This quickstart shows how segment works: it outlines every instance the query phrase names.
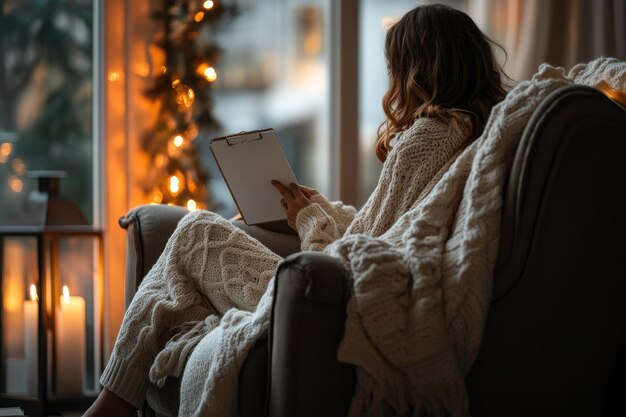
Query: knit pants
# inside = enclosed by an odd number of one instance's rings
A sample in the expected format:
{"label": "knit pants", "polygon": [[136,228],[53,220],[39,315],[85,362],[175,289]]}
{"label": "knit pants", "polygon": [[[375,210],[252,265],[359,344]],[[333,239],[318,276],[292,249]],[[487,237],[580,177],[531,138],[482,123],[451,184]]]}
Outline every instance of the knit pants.
{"label": "knit pants", "polygon": [[110,359],[101,378],[102,385],[137,408],[142,407],[149,382],[162,386],[168,376],[179,377],[182,373],[187,358],[197,343],[209,332],[219,324],[219,317],[232,308],[253,311],[264,293],[282,258],[217,214],[199,210],[187,215],[181,220],[156,263],[144,278],[127,310]]}

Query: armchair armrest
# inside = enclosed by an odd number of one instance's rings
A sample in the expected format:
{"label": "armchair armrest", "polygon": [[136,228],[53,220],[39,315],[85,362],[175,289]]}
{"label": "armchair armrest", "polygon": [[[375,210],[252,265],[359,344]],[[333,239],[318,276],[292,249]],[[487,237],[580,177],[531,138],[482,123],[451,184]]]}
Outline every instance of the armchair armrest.
{"label": "armchair armrest", "polygon": [[353,366],[337,362],[337,350],[343,334],[346,315],[345,308],[349,293],[346,270],[338,259],[320,253],[302,252],[290,256],[281,264],[277,272],[270,332],[270,366],[269,415],[274,417],[313,416],[346,416],[353,394],[355,375]]}
{"label": "armchair armrest", "polygon": [[127,230],[126,235],[125,287],[125,305],[128,306],[143,278],[152,267],[164,249],[169,238],[174,231],[178,223],[189,211],[183,207],[163,205],[142,205],[132,209],[126,216],[120,218],[119,223],[121,227]]}
{"label": "armchair armrest", "polygon": [[[125,297],[126,307],[130,302],[143,278],[156,262],[163,251],[169,238],[176,228],[178,223],[189,211],[183,207],[163,205],[142,205],[132,209],[127,215],[120,218],[119,223],[121,227],[127,230],[126,237]],[[236,220],[233,224],[261,242],[271,250],[281,256],[285,257],[300,250],[300,240],[295,232],[283,233],[290,230],[286,224],[279,223],[270,225],[273,229],[266,228],[259,226],[249,226],[240,220]]]}

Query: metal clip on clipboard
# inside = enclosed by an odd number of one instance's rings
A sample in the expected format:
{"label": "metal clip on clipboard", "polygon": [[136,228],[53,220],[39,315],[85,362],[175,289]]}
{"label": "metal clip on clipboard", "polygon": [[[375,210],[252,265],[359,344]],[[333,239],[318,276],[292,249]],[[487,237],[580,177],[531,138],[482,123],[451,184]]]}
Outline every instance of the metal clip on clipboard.
{"label": "metal clip on clipboard", "polygon": [[262,135],[260,130],[255,131],[247,132],[242,132],[239,134],[234,135],[226,136],[226,141],[229,146],[231,146],[248,142],[262,139]]}

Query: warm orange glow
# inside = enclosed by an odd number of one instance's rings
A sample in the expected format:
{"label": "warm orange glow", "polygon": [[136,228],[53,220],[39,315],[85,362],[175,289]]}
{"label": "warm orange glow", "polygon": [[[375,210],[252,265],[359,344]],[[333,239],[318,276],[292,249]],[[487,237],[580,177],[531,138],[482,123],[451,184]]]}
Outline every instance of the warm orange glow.
{"label": "warm orange glow", "polygon": [[167,162],[167,158],[166,156],[162,154],[158,154],[155,158],[155,165],[159,168],[164,167]]}
{"label": "warm orange glow", "polygon": [[169,189],[171,194],[176,195],[180,190],[180,182],[179,178],[175,176],[171,176],[169,182]]}
{"label": "warm orange glow", "polygon": [[192,88],[187,87],[186,90],[179,94],[178,95],[176,101],[177,103],[182,105],[187,108],[191,107],[193,104],[195,100],[195,94]]}
{"label": "warm orange glow", "polygon": [[204,17],[204,12],[202,11],[200,11],[195,14],[194,19],[197,23],[198,22],[202,21]]}
{"label": "warm orange glow", "polygon": [[597,86],[606,96],[615,101],[623,105],[626,105],[626,90],[620,90],[612,88],[607,82],[603,81]]}
{"label": "warm orange glow", "polygon": [[196,138],[198,134],[198,126],[195,124],[193,123],[189,125],[189,126],[185,132],[184,134],[186,138],[190,139],[192,140]]}
{"label": "warm orange glow", "polygon": [[14,175],[11,175],[8,180],[8,184],[12,191],[18,193],[22,191],[23,187],[23,183],[21,179]]}
{"label": "warm orange glow", "polygon": [[38,301],[37,289],[35,285],[36,284],[31,284],[30,287],[30,299],[33,301]]}
{"label": "warm orange glow", "polygon": [[197,209],[197,205],[194,199],[189,199],[186,205],[188,210],[193,211],[194,211]]}
{"label": "warm orange glow", "polygon": [[108,74],[108,79],[110,82],[114,82],[119,81],[122,79],[122,73],[120,72],[115,71]]}
{"label": "warm orange glow", "polygon": [[214,68],[212,67],[208,67],[204,72],[203,74],[206,79],[210,82],[214,82],[217,78],[217,74]]}
{"label": "warm orange glow", "polygon": [[148,77],[150,74],[150,67],[151,66],[146,63],[136,63],[134,66],[134,73],[139,76],[142,77]]}
{"label": "warm orange glow", "polygon": [[4,144],[0,145],[0,155],[5,156],[9,156],[11,153],[13,149],[13,147],[12,143],[2,143]]}
{"label": "warm orange glow", "polygon": [[183,145],[184,141],[184,140],[183,136],[179,134],[180,135],[176,135],[173,139],[173,143],[176,147],[180,147]]}
{"label": "warm orange glow", "polygon": [[181,82],[180,79],[174,79],[171,84],[172,88],[173,88],[177,87],[180,83]]}
{"label": "warm orange glow", "polygon": [[21,311],[22,307],[23,294],[24,292],[23,280],[17,278],[13,276],[9,276],[7,280],[2,284],[4,284],[3,293],[3,308],[5,312],[10,313],[17,313]]}
{"label": "warm orange glow", "polygon": [[167,67],[165,66],[161,66],[161,69],[160,69],[163,74],[166,74],[167,72]]}
{"label": "warm orange glow", "polygon": [[190,192],[192,193],[196,193],[197,191],[197,187],[196,183],[192,179],[190,174],[188,174],[187,181],[187,186]]}
{"label": "warm orange glow", "polygon": [[202,76],[208,81],[210,82],[214,82],[217,78],[217,74],[215,69],[207,64],[208,63],[202,63],[196,68],[196,72]]}
{"label": "warm orange glow", "polygon": [[13,160],[12,165],[13,170],[19,175],[23,175],[24,174],[26,170],[26,166],[22,159],[17,158]]}
{"label": "warm orange glow", "polygon": [[63,294],[63,301],[65,304],[69,304],[70,302],[70,294],[68,286],[63,286],[62,292]]}
{"label": "warm orange glow", "polygon": [[150,201],[151,199],[151,204],[160,204],[162,201],[163,200],[163,196],[162,192],[157,189],[154,189],[151,194]]}
{"label": "warm orange glow", "polygon": [[214,6],[214,2],[211,0],[207,0],[203,3],[203,7],[207,10],[208,10],[212,9]]}

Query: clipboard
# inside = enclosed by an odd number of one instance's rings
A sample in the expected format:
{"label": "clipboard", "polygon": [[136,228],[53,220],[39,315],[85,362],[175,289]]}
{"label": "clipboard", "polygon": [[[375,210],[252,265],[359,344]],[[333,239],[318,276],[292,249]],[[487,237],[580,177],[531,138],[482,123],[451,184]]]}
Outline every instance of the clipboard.
{"label": "clipboard", "polygon": [[296,178],[273,129],[265,129],[256,131],[242,132],[238,134],[215,138],[210,143],[210,148],[225,181],[238,209],[247,225],[263,224],[286,220],[286,213],[280,202],[281,197],[276,188],[271,184],[271,180],[275,179],[286,185],[297,182]]}

